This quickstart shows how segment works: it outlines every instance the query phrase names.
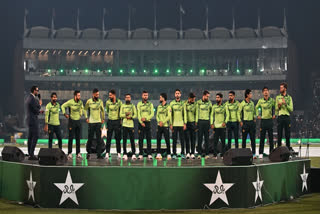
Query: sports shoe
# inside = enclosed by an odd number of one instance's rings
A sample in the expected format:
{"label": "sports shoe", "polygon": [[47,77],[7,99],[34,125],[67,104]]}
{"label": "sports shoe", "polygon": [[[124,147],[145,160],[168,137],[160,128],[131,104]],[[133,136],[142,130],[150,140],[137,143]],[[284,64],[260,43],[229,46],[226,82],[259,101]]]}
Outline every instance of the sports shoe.
{"label": "sports shoe", "polygon": [[195,155],[193,154],[192,153],[190,157],[192,158],[190,159],[195,159]]}
{"label": "sports shoe", "polygon": [[157,160],[162,160],[162,157],[160,153],[158,153],[156,157]]}
{"label": "sports shoe", "polygon": [[143,155],[139,155],[138,158],[139,160],[143,159]]}
{"label": "sports shoe", "polygon": [[176,159],[177,157],[178,156],[174,155],[173,154],[172,159]]}
{"label": "sports shoe", "polygon": [[209,155],[207,155],[206,154],[205,159],[209,159]]}
{"label": "sports shoe", "polygon": [[213,156],[213,159],[217,160],[217,156]]}
{"label": "sports shoe", "polygon": [[182,154],[180,155],[182,159],[185,159],[186,158],[184,154]]}
{"label": "sports shoe", "polygon": [[148,155],[148,159],[151,160],[154,158],[150,155]]}
{"label": "sports shoe", "polygon": [[78,153],[77,156],[78,159],[82,159],[82,157],[80,153]]}
{"label": "sports shoe", "polygon": [[121,154],[119,152],[117,155],[118,160],[119,159],[121,159]]}
{"label": "sports shoe", "polygon": [[68,154],[68,159],[72,159],[72,154],[70,154],[72,153]]}
{"label": "sports shoe", "polygon": [[105,158],[105,159],[109,159],[109,153],[106,153]]}
{"label": "sports shoe", "polygon": [[122,158],[125,160],[129,159],[128,158],[128,157],[125,153]]}
{"label": "sports shoe", "polygon": [[197,159],[201,159],[202,157],[203,156],[199,154],[197,158]]}
{"label": "sports shoe", "polygon": [[87,160],[90,160],[91,159],[90,154],[87,154],[86,157]]}
{"label": "sports shoe", "polygon": [[167,160],[171,160],[172,159],[170,154],[167,155]]}
{"label": "sports shoe", "polygon": [[188,153],[187,152],[186,159],[189,159],[190,158],[190,154]]}
{"label": "sports shoe", "polygon": [[259,159],[263,159],[263,154],[259,154]]}
{"label": "sports shoe", "polygon": [[132,155],[132,160],[136,160],[137,158],[135,154]]}

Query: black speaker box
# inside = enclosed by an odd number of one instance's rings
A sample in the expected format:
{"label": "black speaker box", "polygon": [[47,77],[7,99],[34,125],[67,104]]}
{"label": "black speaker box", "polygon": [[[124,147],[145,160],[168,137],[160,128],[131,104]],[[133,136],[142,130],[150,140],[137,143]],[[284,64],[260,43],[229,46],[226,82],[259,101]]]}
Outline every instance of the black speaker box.
{"label": "black speaker box", "polygon": [[225,153],[223,157],[223,161],[225,165],[252,165],[253,159],[253,155],[251,149],[247,148],[232,148],[234,149],[230,149],[226,152]]}
{"label": "black speaker box", "polygon": [[2,151],[2,160],[16,162],[22,162],[24,160],[25,156],[23,152],[17,147],[13,146],[5,146]]}
{"label": "black speaker box", "polygon": [[41,148],[38,155],[40,165],[64,165],[67,161],[67,157],[63,151],[64,150],[62,150],[58,148]]}
{"label": "black speaker box", "polygon": [[288,148],[289,147],[284,146],[280,146],[280,147],[275,148],[271,153],[269,156],[270,161],[275,162],[281,162],[288,161],[290,156],[290,152]]}

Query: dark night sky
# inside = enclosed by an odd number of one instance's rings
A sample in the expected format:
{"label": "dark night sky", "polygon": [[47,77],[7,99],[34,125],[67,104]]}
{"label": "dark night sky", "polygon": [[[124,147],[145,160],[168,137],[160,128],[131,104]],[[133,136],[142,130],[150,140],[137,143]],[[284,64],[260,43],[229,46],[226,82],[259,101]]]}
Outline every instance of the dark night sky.
{"label": "dark night sky", "polygon": [[[11,92],[14,49],[18,40],[21,40],[23,31],[23,24],[24,8],[28,8],[29,12],[28,22],[29,26],[44,25],[49,27],[51,20],[51,8],[56,8],[56,28],[65,27],[71,27],[75,28],[76,24],[77,7],[80,9],[80,28],[92,27],[101,28],[102,8],[106,8],[108,12],[106,20],[106,25],[107,29],[114,27],[123,28],[127,28],[128,10],[128,4],[131,3],[133,9],[132,28],[147,27],[153,29],[153,0],[50,0],[2,0],[0,4],[0,19],[1,33],[0,37],[1,49],[1,66],[0,73],[1,105],[8,113],[10,108],[9,103],[5,101],[13,98]],[[311,71],[317,71],[320,73],[317,69],[320,65],[319,55],[320,39],[320,0],[309,0],[305,1],[299,0],[208,0],[209,6],[209,16],[210,28],[218,26],[232,27],[232,7],[235,7],[236,27],[251,27],[255,28],[257,24],[257,8],[261,8],[262,19],[261,20],[262,26],[272,25],[281,27],[283,22],[283,7],[287,8],[289,36],[297,45],[300,68],[303,72],[302,79],[306,84],[307,78]],[[183,6],[186,13],[184,17],[184,28],[205,28],[205,0],[183,0]],[[179,14],[178,12],[180,0],[158,0],[158,28],[168,27],[179,28]]]}

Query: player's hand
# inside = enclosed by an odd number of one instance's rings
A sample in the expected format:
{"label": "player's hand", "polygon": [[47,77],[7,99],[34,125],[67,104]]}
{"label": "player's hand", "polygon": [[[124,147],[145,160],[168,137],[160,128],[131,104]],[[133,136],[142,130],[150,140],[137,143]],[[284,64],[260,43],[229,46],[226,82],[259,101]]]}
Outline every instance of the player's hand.
{"label": "player's hand", "polygon": [[275,119],[277,117],[274,115],[273,114],[272,119]]}
{"label": "player's hand", "polygon": [[173,126],[171,124],[170,127],[171,131],[173,131]]}
{"label": "player's hand", "polygon": [[86,122],[87,123],[89,123],[89,119],[87,117]]}
{"label": "player's hand", "polygon": [[101,120],[101,123],[104,124],[104,120]]}
{"label": "player's hand", "polygon": [[253,121],[254,122],[256,122],[255,118]]}
{"label": "player's hand", "polygon": [[242,127],[243,126],[243,122],[240,122],[240,126]]}
{"label": "player's hand", "polygon": [[159,123],[160,128],[161,127],[163,127],[163,122],[161,120]]}
{"label": "player's hand", "polygon": [[222,126],[225,127],[226,127],[226,123],[223,123]]}
{"label": "player's hand", "polygon": [[68,120],[70,116],[67,114],[64,115]]}
{"label": "player's hand", "polygon": [[212,129],[214,129],[214,125],[212,123],[211,128]]}
{"label": "player's hand", "polygon": [[42,104],[42,100],[40,98],[39,103],[40,107]]}
{"label": "player's hand", "polygon": [[186,130],[187,126],[186,128],[186,124],[184,124],[183,130]]}
{"label": "player's hand", "polygon": [[260,120],[261,118],[261,116],[256,117]]}
{"label": "player's hand", "polygon": [[145,127],[145,123],[142,123],[141,126],[144,127]]}
{"label": "player's hand", "polygon": [[284,98],[282,98],[282,104],[285,105],[286,105],[286,102]]}
{"label": "player's hand", "polygon": [[48,124],[45,124],[44,128],[44,132],[48,132]]}
{"label": "player's hand", "polygon": [[145,122],[146,120],[146,118],[141,118],[141,121]]}

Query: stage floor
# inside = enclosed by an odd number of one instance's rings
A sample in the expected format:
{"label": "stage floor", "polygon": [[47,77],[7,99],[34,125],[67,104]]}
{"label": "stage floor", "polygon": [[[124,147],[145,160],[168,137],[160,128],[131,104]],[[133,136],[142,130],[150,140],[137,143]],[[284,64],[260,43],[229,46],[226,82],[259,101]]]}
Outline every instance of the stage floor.
{"label": "stage floor", "polygon": [[[179,157],[176,159],[167,160],[166,158],[161,159],[163,160],[158,160],[154,158],[153,160],[149,160],[145,157],[141,160],[138,159],[133,161],[130,157],[128,160],[118,159],[116,154],[112,154],[110,159],[97,159],[95,154],[91,155],[91,159],[87,160],[85,154],[82,154],[82,159],[78,158],[73,154],[73,159],[68,160],[66,164],[62,165],[63,166],[91,167],[166,167],[170,168],[170,167],[174,168],[179,167],[212,167],[219,166],[217,167],[225,166],[221,157],[214,159],[212,155],[207,159],[203,158],[199,159],[184,159]],[[272,164],[278,162],[271,162],[267,156],[262,159],[253,159],[253,165]],[[27,156],[22,163],[24,164],[39,165],[39,162],[37,160],[33,161],[29,160]],[[304,160],[306,158],[300,158],[296,157],[289,160],[290,161]]]}

